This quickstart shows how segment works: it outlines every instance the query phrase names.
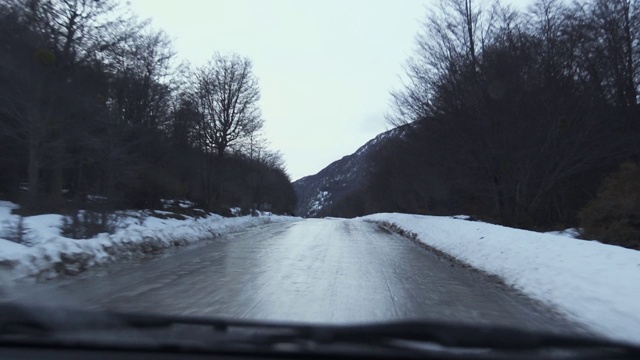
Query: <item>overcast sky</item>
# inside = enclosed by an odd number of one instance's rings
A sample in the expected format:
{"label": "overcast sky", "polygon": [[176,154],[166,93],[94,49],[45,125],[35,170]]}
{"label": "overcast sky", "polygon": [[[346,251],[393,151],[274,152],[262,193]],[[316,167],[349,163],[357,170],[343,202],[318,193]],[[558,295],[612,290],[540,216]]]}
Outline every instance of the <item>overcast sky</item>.
{"label": "overcast sky", "polygon": [[[352,152],[379,133],[389,128],[383,116],[389,110],[390,90],[399,87],[403,64],[412,52],[415,37],[429,0],[142,0],[131,0],[132,9],[143,18],[151,18],[154,27],[165,30],[173,40],[179,60],[186,60],[196,66],[205,63],[215,51],[240,54],[253,60],[255,74],[259,78],[262,98],[260,104],[265,122],[265,134],[273,149],[282,151],[292,181],[316,173],[332,162]],[[511,0],[512,3],[528,3],[528,0]]]}

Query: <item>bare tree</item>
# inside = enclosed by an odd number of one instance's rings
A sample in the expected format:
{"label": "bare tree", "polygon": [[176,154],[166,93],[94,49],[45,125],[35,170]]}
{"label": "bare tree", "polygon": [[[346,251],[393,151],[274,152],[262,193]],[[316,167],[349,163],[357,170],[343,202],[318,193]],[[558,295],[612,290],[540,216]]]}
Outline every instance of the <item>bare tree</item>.
{"label": "bare tree", "polygon": [[596,40],[593,44],[603,65],[602,70],[612,82],[608,85],[612,88],[617,103],[622,106],[631,107],[636,105],[638,93],[637,82],[640,72],[638,54],[638,41],[640,41],[640,3],[636,0],[595,0],[591,7],[591,21],[596,27]]}
{"label": "bare tree", "polygon": [[161,118],[169,112],[171,90],[169,85],[170,63],[175,54],[168,36],[162,31],[151,31],[140,34],[135,38],[114,48],[111,63],[113,78],[110,97],[112,106],[117,114],[120,122],[155,130],[165,125],[166,119]]}
{"label": "bare tree", "polygon": [[222,157],[227,150],[258,131],[262,128],[263,122],[258,105],[260,94],[257,80],[252,71],[251,61],[236,54],[227,56],[216,53],[207,65],[197,70],[196,75],[196,96],[202,115],[201,134],[204,139],[205,146],[215,151],[218,157]]}
{"label": "bare tree", "polygon": [[32,28],[45,35],[55,52],[59,63],[71,68],[85,63],[102,53],[109,51],[119,44],[135,36],[145,24],[137,21],[130,11],[127,6],[116,0],[17,0],[16,3],[24,8],[25,16]]}
{"label": "bare tree", "polygon": [[411,123],[409,135],[404,136],[410,142],[406,166],[421,170],[409,175],[405,169],[384,172],[395,174],[379,182],[384,185],[391,184],[395,177],[407,177],[403,188],[408,194],[400,205],[420,211],[420,205],[411,201],[425,199],[424,182],[410,179],[442,177],[451,193],[465,196],[459,200],[463,211],[487,216],[503,223],[527,226],[534,224],[570,221],[584,194],[566,184],[579,183],[587,189],[596,177],[589,173],[629,156],[632,137],[620,132],[615,122],[607,121],[607,115],[636,104],[634,49],[638,27],[635,12],[635,0],[597,0],[569,7],[556,0],[538,0],[526,18],[505,7],[495,5],[487,12],[475,7],[476,1],[453,0],[441,3],[441,7],[429,14],[425,27],[417,39],[417,50],[407,69],[408,86],[394,95],[395,113],[389,118],[393,124]]}
{"label": "bare tree", "polygon": [[54,92],[53,68],[56,61],[55,55],[45,48],[46,43],[39,34],[25,26],[16,8],[3,8],[0,30],[0,35],[2,46],[0,53],[0,78],[3,84],[12,84],[12,87],[4,86],[0,87],[0,111],[5,117],[4,121],[0,122],[0,135],[10,138],[24,145],[27,152],[28,194],[28,205],[35,205],[44,155],[47,150],[47,140],[52,130],[52,116],[55,110],[59,92]]}
{"label": "bare tree", "polygon": [[84,102],[91,102],[89,94],[81,102],[79,96],[84,92],[78,89],[92,82],[89,68],[99,59],[99,54],[112,50],[115,46],[136,35],[142,25],[126,14],[123,7],[113,0],[100,1],[80,0],[14,0],[5,9],[14,16],[15,30],[20,30],[19,34],[8,32],[1,34],[4,42],[10,48],[0,56],[0,72],[14,84],[13,89],[4,86],[0,90],[0,108],[11,120],[10,124],[1,124],[2,132],[25,144],[28,153],[29,205],[35,205],[41,171],[47,162],[52,171],[50,178],[50,192],[53,197],[60,197],[62,192],[63,166],[70,164],[65,155],[65,148],[68,144],[70,131],[75,121],[82,121],[78,115],[83,112]]}
{"label": "bare tree", "polygon": [[477,73],[480,61],[479,55],[494,28],[493,19],[496,14],[497,4],[492,8],[487,6],[488,1],[456,0],[441,0],[435,11],[429,11],[422,30],[416,37],[416,53],[407,63],[405,70],[408,83],[399,91],[392,92],[392,104],[393,112],[387,116],[388,121],[396,127],[431,115],[433,98],[437,88],[459,76],[463,76],[468,72]]}
{"label": "bare tree", "polygon": [[242,143],[241,147],[237,152],[251,160],[256,161],[269,167],[280,169],[286,172],[285,162],[280,151],[274,151],[269,148],[269,142],[262,133],[256,132],[247,137]]}

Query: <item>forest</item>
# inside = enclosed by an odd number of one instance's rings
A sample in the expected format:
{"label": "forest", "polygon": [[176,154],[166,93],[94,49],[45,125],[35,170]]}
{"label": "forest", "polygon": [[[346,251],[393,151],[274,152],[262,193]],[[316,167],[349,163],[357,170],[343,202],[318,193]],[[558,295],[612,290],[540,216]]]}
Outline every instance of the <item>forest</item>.
{"label": "forest", "polygon": [[335,216],[352,216],[381,212],[396,212],[441,215],[465,214],[485,221],[528,229],[545,230],[581,227],[584,236],[640,249],[640,175],[637,164],[640,153],[640,116],[638,104],[638,85],[640,81],[640,2],[636,0],[593,0],[583,1],[537,0],[524,11],[500,3],[478,0],[451,0],[429,7],[421,31],[416,38],[415,52],[406,65],[405,86],[391,93],[393,109],[387,118],[391,125],[402,127],[402,133],[383,149],[370,157],[374,167],[366,186],[350,194],[327,212]]}
{"label": "forest", "polygon": [[[640,81],[640,0],[536,0],[524,10],[490,0],[444,0],[428,4],[412,57],[405,63],[404,86],[392,91],[388,123],[402,130],[381,149],[370,156],[371,169],[364,184],[324,211],[323,215],[350,217],[377,212],[396,212],[438,215],[465,215],[494,223],[535,230],[580,228],[584,236],[640,249],[640,114],[638,94]],[[229,215],[229,207],[267,208],[276,213],[292,213],[297,199],[279,152],[271,150],[262,133],[264,121],[259,108],[260,88],[250,59],[238,54],[213,53],[208,63],[197,66],[179,62],[168,35],[133,15],[127,3],[114,0],[13,0],[0,3],[0,196],[19,203],[23,215],[94,208],[104,213],[120,209],[160,209],[166,199],[188,199],[206,210]]]}
{"label": "forest", "polygon": [[264,122],[259,108],[260,90],[250,59],[237,54],[212,53],[208,64],[197,66],[179,62],[168,35],[135,16],[126,2],[114,0],[17,0],[0,2],[0,197],[20,203],[23,215],[97,208],[102,212],[120,209],[160,209],[166,199],[188,199],[206,210],[230,215],[228,208],[238,206],[246,210],[265,208],[276,213],[291,213],[295,204],[295,194],[280,154],[270,149],[262,133]]}

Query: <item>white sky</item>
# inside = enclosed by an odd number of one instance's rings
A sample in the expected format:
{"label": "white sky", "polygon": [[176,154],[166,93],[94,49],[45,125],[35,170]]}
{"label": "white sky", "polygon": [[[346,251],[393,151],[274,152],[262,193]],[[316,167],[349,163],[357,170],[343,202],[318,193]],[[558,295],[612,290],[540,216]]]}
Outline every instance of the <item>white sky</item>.
{"label": "white sky", "polygon": [[[252,59],[255,73],[259,79],[262,97],[260,103],[265,123],[265,134],[273,150],[281,150],[292,180],[316,173],[332,162],[352,152],[379,133],[389,128],[383,116],[389,110],[390,90],[400,87],[399,77],[406,59],[411,55],[415,37],[425,13],[425,4],[432,0],[130,0],[133,10],[143,18],[152,18],[154,27],[165,30],[173,40],[179,60],[186,60],[196,66],[205,63],[216,50],[226,54],[234,52]],[[509,0],[510,3],[528,3],[528,0]]]}

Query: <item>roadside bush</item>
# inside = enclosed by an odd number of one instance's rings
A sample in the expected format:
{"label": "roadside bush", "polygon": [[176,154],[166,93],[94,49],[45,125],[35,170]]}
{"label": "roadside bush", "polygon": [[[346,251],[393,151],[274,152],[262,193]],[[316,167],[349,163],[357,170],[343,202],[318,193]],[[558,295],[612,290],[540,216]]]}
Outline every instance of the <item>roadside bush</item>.
{"label": "roadside bush", "polygon": [[162,209],[163,205],[161,201],[162,197],[169,198],[179,198],[184,197],[184,186],[169,170],[157,165],[146,165],[131,174],[126,179],[122,179],[119,185],[123,195],[123,199],[126,199],[125,207],[132,207],[136,209]]}
{"label": "roadside bush", "polygon": [[3,222],[1,231],[0,232],[0,237],[13,242],[24,245],[28,246],[32,245],[31,238],[31,233],[25,224],[22,216],[20,216],[15,220],[10,220]]}
{"label": "roadside bush", "polygon": [[64,217],[61,228],[61,232],[63,236],[74,239],[86,239],[94,237],[101,233],[113,234],[118,229],[119,219],[116,214],[105,210],[100,211],[90,210],[72,210],[70,214]]}
{"label": "roadside bush", "polygon": [[640,168],[637,164],[625,163],[620,170],[606,179],[602,188],[595,198],[579,213],[579,217],[582,229],[582,235],[587,238],[592,238],[610,244],[617,245],[633,249],[640,250]]}

